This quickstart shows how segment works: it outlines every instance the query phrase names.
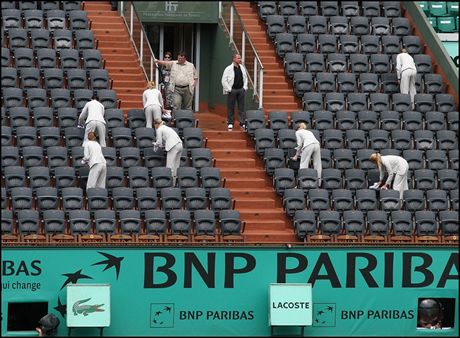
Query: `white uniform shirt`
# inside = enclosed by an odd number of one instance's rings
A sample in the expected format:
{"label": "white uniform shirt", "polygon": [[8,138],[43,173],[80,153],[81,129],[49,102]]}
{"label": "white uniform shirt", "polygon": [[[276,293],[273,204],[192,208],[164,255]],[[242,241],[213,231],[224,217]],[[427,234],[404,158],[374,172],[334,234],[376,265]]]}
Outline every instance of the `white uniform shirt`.
{"label": "white uniform shirt", "polygon": [[[234,73],[234,65],[233,61],[230,65],[225,68],[221,81],[223,88],[223,94],[225,95],[231,92],[234,81],[235,76]],[[248,89],[248,80],[246,71],[245,67],[241,64],[240,63],[240,68],[242,73],[243,81],[243,88],[246,92]]]}
{"label": "white uniform shirt", "polygon": [[177,144],[182,142],[179,136],[175,131],[175,130],[165,125],[162,125],[156,129],[156,142],[153,144],[159,147],[160,147],[164,145],[166,151],[168,151],[172,148]]}
{"label": "white uniform shirt", "polygon": [[144,108],[145,108],[151,105],[157,105],[161,107],[163,107],[163,99],[161,93],[158,89],[152,88],[154,89],[148,89],[143,92],[143,104]]}
{"label": "white uniform shirt", "polygon": [[[388,173],[388,177],[386,183],[390,184],[395,174],[400,175],[405,175],[409,167],[407,161],[403,158],[399,156],[391,155],[381,156],[382,160],[382,163],[387,171]],[[384,176],[384,174],[382,170],[380,173],[380,181],[382,181]]]}
{"label": "white uniform shirt", "polygon": [[301,153],[302,149],[311,144],[319,144],[319,142],[311,131],[304,129],[298,129],[295,133],[297,142],[296,153],[297,156]]}
{"label": "white uniform shirt", "polygon": [[396,66],[397,76],[399,80],[401,79],[401,75],[403,71],[407,69],[411,69],[416,70],[416,67],[413,58],[407,53],[401,53],[397,55],[396,62]]}
{"label": "white uniform shirt", "polygon": [[84,156],[83,160],[88,162],[90,168],[94,165],[100,163],[106,163],[106,161],[103,155],[101,146],[98,142],[90,140],[89,140],[85,143],[84,148]]}
{"label": "white uniform shirt", "polygon": [[82,110],[82,111],[79,118],[79,124],[82,125],[84,124],[84,119],[86,123],[87,123],[91,121],[98,121],[103,123],[106,124],[106,122],[104,118],[105,109],[104,107],[99,101],[95,100],[90,100],[92,101],[87,102]]}

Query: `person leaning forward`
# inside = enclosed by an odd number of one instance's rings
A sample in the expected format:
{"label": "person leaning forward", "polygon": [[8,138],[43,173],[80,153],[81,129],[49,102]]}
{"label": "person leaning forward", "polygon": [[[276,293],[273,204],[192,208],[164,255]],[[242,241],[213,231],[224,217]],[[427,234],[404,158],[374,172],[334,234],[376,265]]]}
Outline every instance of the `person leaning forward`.
{"label": "person leaning forward", "polygon": [[186,53],[182,51],[178,55],[178,59],[173,61],[155,60],[156,63],[166,67],[166,69],[170,70],[170,89],[173,94],[173,107],[174,111],[181,109],[191,110],[192,108],[194,90],[198,79],[198,75],[194,65],[186,60]]}
{"label": "person leaning forward", "polygon": [[106,147],[106,122],[104,116],[105,112],[105,108],[98,100],[96,95],[94,94],[89,102],[86,103],[82,110],[78,120],[78,125],[82,126],[86,124],[83,146],[88,140],[88,133],[96,131],[98,136],[101,147]]}

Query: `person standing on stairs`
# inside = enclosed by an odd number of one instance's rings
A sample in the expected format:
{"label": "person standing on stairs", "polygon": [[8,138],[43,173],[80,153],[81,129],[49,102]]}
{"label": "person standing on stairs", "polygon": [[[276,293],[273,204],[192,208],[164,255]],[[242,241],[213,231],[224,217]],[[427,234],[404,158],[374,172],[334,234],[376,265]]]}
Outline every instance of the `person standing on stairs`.
{"label": "person standing on stairs", "polygon": [[236,103],[238,105],[239,117],[239,121],[241,129],[245,130],[246,119],[245,108],[245,94],[248,88],[248,82],[246,70],[242,64],[242,60],[240,54],[234,54],[230,65],[225,68],[221,81],[223,88],[223,94],[227,96],[227,117],[228,129],[229,131],[233,129],[234,119],[234,108]]}
{"label": "person standing on stairs", "polygon": [[181,156],[183,148],[182,141],[176,131],[170,127],[166,126],[164,122],[160,119],[155,119],[154,123],[156,130],[156,140],[153,144],[154,149],[161,147],[164,147],[167,153],[166,163],[166,167],[171,168],[171,171],[173,179],[173,186],[175,186],[177,175],[177,169],[180,165]]}
{"label": "person standing on stairs", "polygon": [[[164,92],[165,109],[172,109],[173,107],[173,101],[172,94],[173,94],[170,89],[170,71],[166,67],[162,66],[160,70],[162,81],[161,80],[162,89]],[[164,53],[164,60],[169,61],[172,59],[172,53],[168,51]]]}
{"label": "person standing on stairs", "polygon": [[88,141],[84,145],[84,156],[81,162],[83,164],[88,164],[90,168],[86,189],[93,188],[106,188],[106,176],[107,172],[106,161],[104,156],[100,144],[96,140],[96,136],[94,132],[90,132],[88,135]]}
{"label": "person standing on stairs", "polygon": [[299,169],[305,168],[309,167],[310,158],[313,157],[313,168],[317,171],[318,179],[318,188],[321,184],[322,165],[321,158],[320,144],[319,142],[311,131],[307,130],[306,124],[303,122],[297,123],[297,129],[295,133],[297,142],[296,153],[292,158],[295,162],[300,155],[300,164]]}
{"label": "person standing on stairs", "polygon": [[415,109],[414,100],[416,93],[416,79],[417,73],[416,66],[414,60],[411,55],[409,55],[406,49],[402,47],[400,54],[397,55],[396,60],[396,68],[398,80],[400,87],[400,92],[403,94],[409,94],[411,98],[412,109]]}
{"label": "person standing on stairs", "polygon": [[[144,111],[146,119],[146,128],[152,128],[152,124],[154,120],[161,120],[162,116],[162,112],[164,112],[163,103],[163,98],[160,91],[156,87],[155,81],[149,81],[147,85],[147,89],[143,93],[143,101]],[[172,117],[164,115],[165,118]]]}
{"label": "person standing on stairs", "polygon": [[178,55],[178,59],[173,61],[159,60],[155,60],[156,63],[166,67],[167,70],[170,70],[170,83],[169,88],[172,92],[173,104],[173,108],[174,112],[180,109],[191,110],[193,101],[194,90],[198,80],[198,75],[194,65],[186,60],[187,58],[185,52],[181,51]]}
{"label": "person standing on stairs", "polygon": [[97,131],[97,133],[101,147],[106,147],[106,122],[104,116],[105,112],[105,108],[102,103],[99,102],[96,94],[93,94],[92,99],[86,103],[82,110],[78,120],[78,126],[85,126],[85,131],[83,147],[88,140],[88,134],[91,132]]}

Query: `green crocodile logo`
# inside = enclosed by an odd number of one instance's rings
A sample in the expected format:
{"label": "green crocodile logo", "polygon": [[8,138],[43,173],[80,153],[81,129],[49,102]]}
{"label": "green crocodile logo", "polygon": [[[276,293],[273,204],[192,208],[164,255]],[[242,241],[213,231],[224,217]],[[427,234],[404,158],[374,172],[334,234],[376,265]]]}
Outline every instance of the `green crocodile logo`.
{"label": "green crocodile logo", "polygon": [[86,299],[80,300],[75,302],[72,308],[74,315],[77,316],[78,314],[82,314],[86,317],[89,313],[98,312],[102,312],[106,310],[99,308],[105,304],[95,305],[80,305],[80,304],[88,302],[92,298],[88,298]]}

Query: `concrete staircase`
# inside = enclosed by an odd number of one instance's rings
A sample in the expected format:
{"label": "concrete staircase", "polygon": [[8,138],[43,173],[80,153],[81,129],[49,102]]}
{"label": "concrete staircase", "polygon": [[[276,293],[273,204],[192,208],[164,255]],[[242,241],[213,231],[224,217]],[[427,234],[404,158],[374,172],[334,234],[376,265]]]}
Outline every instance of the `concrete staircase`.
{"label": "concrete staircase", "polygon": [[[235,1],[233,3],[251,40],[264,67],[264,75],[263,106],[265,112],[274,111],[285,111],[289,112],[302,110],[301,100],[294,95],[292,83],[285,74],[282,59],[277,56],[273,44],[268,37],[266,31],[265,23],[259,18],[256,5],[252,4],[248,1]],[[240,46],[241,33],[237,28],[234,34],[236,44]],[[248,63],[248,69],[252,69]]]}
{"label": "concrete staircase", "polygon": [[116,11],[112,11],[109,1],[84,1],[84,9],[87,13],[89,20],[91,20],[91,28],[95,37],[98,41],[98,48],[106,62],[104,67],[109,71],[109,76],[113,81],[113,88],[121,102],[120,108],[123,109],[126,116],[129,109],[143,109],[142,100],[142,94],[146,87],[146,80],[141,67],[139,65],[139,60],[130,40],[127,28],[122,18]]}
{"label": "concrete staircase", "polygon": [[[207,147],[210,148],[222,175],[225,179],[225,186],[231,190],[232,198],[236,201],[235,209],[240,211],[242,220],[246,222],[245,235],[245,242],[268,242],[279,243],[296,242],[291,220],[287,217],[282,207],[281,199],[273,189],[271,178],[265,174],[263,163],[255,151],[253,142],[247,133],[235,128],[232,132],[227,131],[225,111],[207,112],[195,113],[195,118],[199,121],[199,125],[207,139]],[[145,77],[139,65],[138,58],[129,38],[128,32],[122,19],[116,11],[112,11],[108,1],[93,1],[83,3],[92,24],[92,29],[99,44],[98,46],[106,62],[106,68],[114,82],[113,87],[121,101],[121,107],[127,116],[128,109],[142,109],[142,93],[146,85]],[[265,76],[265,110],[282,110],[289,111],[300,110],[299,104],[294,97],[291,86],[284,75],[283,69],[278,62],[269,41],[264,38],[265,31],[254,24],[253,34],[258,30],[259,39],[266,42],[258,42],[266,69]],[[255,13],[250,7],[248,2],[248,7],[252,17]]]}

